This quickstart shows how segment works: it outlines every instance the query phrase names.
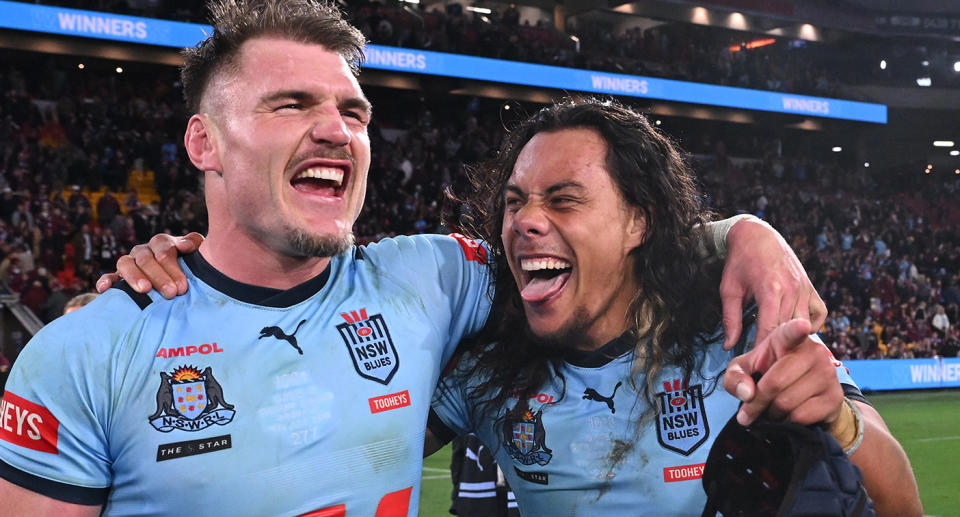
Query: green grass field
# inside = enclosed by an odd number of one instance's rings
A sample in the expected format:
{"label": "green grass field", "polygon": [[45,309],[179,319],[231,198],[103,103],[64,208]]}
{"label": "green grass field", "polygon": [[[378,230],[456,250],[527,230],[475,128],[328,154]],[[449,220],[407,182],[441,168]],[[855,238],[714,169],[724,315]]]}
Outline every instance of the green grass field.
{"label": "green grass field", "polygon": [[[904,447],[915,471],[926,515],[944,517],[960,515],[960,390],[894,393],[875,393],[867,396],[885,419],[894,434]],[[421,498],[420,517],[447,517],[450,500],[451,485],[449,474],[450,450],[449,446],[425,460]]]}

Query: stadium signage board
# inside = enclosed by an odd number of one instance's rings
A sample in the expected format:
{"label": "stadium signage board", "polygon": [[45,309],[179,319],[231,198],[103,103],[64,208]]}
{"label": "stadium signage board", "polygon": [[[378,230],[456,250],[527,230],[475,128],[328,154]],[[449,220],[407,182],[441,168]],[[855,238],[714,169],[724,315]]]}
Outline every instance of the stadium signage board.
{"label": "stadium signage board", "polygon": [[[878,123],[887,123],[887,106],[878,104],[706,84],[501,60],[480,57],[374,45],[368,45],[365,68],[424,74],[591,93],[650,98],[670,101]],[[0,0],[0,27],[13,29],[181,48],[195,45],[213,31],[211,26],[64,8],[43,6]]]}
{"label": "stadium signage board", "polygon": [[848,369],[852,378],[862,390],[880,391],[885,390],[960,388],[960,358],[924,358],[920,359],[847,360],[842,362]]}
{"label": "stadium signage board", "polygon": [[84,10],[36,5],[0,0],[0,28],[93,38],[180,48],[194,45],[206,37],[204,30],[210,33],[213,29],[204,25],[147,18]]}

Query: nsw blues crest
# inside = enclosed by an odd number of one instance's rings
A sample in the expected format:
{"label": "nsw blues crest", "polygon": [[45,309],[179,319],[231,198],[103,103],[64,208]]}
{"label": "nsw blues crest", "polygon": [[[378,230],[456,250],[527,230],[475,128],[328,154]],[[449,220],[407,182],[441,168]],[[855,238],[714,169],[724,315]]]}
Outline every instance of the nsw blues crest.
{"label": "nsw blues crest", "polygon": [[709,427],[703,401],[702,385],[688,386],[688,380],[675,379],[671,382],[664,382],[664,391],[656,394],[659,401],[659,412],[657,416],[657,435],[659,443],[665,448],[686,456],[690,454],[706,441],[709,435]]}
{"label": "nsw blues crest", "polygon": [[520,412],[509,411],[503,421],[503,442],[509,455],[524,465],[530,465],[537,464],[543,466],[549,463],[552,458],[552,450],[545,445],[545,437],[546,433],[542,421],[542,408],[535,413],[527,409]]}
{"label": "nsw blues crest", "polygon": [[366,308],[341,314],[346,322],[340,324],[336,327],[345,343],[357,372],[361,377],[375,381],[385,385],[389,384],[399,366],[399,358],[385,321],[381,313],[368,316]]}
{"label": "nsw blues crest", "polygon": [[213,377],[212,368],[208,367],[201,371],[195,366],[182,366],[171,372],[160,372],[161,382],[156,397],[157,408],[153,415],[149,416],[148,420],[155,429],[162,432],[169,432],[175,429],[187,431],[198,431],[214,425],[226,425],[233,420],[235,413],[234,406],[225,402],[221,384]]}

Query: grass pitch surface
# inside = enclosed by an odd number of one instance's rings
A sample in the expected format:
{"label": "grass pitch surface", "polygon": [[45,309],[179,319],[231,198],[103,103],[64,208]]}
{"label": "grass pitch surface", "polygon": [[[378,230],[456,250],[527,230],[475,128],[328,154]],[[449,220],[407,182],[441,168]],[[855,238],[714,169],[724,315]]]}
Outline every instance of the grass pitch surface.
{"label": "grass pitch surface", "polygon": [[[876,407],[906,451],[916,475],[926,515],[939,517],[960,516],[960,390],[938,391],[880,392],[866,395],[872,404]],[[450,450],[448,446],[426,460],[422,484],[420,517],[447,517],[450,503],[451,483],[449,475]]]}

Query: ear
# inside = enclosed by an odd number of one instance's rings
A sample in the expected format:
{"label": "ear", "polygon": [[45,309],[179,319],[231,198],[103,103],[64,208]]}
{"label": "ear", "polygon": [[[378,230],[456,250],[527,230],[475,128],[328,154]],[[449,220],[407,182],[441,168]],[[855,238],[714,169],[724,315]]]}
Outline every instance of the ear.
{"label": "ear", "polygon": [[643,212],[634,206],[630,211],[630,221],[628,222],[627,229],[624,240],[624,245],[628,253],[640,246],[644,243],[647,237],[647,219]]}
{"label": "ear", "polygon": [[188,122],[184,138],[184,144],[191,162],[200,170],[206,172],[215,172],[222,175],[222,169],[216,137],[216,132],[212,121],[204,114],[194,114]]}

